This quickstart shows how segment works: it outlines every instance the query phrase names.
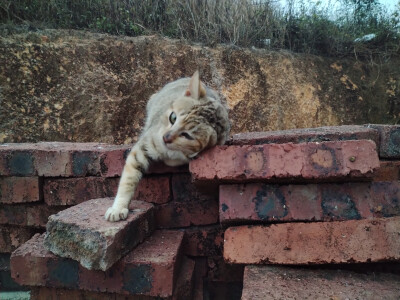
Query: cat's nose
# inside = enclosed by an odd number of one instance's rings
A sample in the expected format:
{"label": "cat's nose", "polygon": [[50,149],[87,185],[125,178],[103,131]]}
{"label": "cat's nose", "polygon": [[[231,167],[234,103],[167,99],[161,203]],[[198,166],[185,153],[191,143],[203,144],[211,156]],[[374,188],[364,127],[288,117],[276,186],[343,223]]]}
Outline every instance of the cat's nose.
{"label": "cat's nose", "polygon": [[169,144],[167,143],[172,143],[173,139],[172,135],[170,133],[166,133],[165,135],[164,133],[163,139],[164,143]]}

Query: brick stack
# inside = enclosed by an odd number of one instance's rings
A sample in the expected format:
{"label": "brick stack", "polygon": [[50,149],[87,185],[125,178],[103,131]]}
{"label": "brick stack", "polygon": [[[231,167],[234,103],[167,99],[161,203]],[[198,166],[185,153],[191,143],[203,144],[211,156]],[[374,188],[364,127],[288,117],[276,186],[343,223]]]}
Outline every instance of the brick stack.
{"label": "brick stack", "polygon": [[[397,262],[400,258],[400,190],[399,186],[400,154],[400,126],[346,126],[235,135],[228,145],[216,147],[202,154],[187,167],[172,168],[154,164],[137,189],[130,210],[133,217],[114,226],[104,222],[103,215],[112,199],[101,199],[115,195],[120,175],[129,147],[99,144],[51,143],[0,145],[0,212],[1,232],[0,249],[3,265],[9,265],[11,251],[11,273],[16,282],[30,288],[32,299],[241,299],[297,298],[308,285],[311,293],[340,299],[347,295],[347,284],[359,285],[366,282],[366,292],[356,289],[347,297],[372,298],[380,289],[385,296],[400,296],[396,275],[385,276],[387,270],[400,273]],[[319,274],[343,291],[340,295],[328,290],[320,290]],[[362,264],[361,272],[374,268],[378,277],[363,277],[352,268]],[[339,265],[342,271],[320,269]],[[284,267],[276,265],[303,265],[302,268]],[[10,278],[10,267],[1,273]],[[391,261],[390,266],[383,264],[376,268],[381,261]],[[42,234],[48,221],[47,238]],[[319,268],[307,268],[303,266],[318,264]],[[77,248],[67,249],[72,243]]]}
{"label": "brick stack", "polygon": [[[187,166],[174,168],[159,164],[152,165],[148,173],[140,183],[134,198],[145,202],[138,208],[136,201],[132,201],[131,213],[146,207],[146,218],[126,230],[123,237],[123,229],[107,229],[105,225],[118,224],[106,222],[103,216],[106,208],[112,204],[112,199],[98,199],[114,196],[117,190],[120,175],[130,147],[88,143],[84,144],[70,143],[38,143],[34,144],[0,144],[1,202],[0,206],[1,238],[0,250],[5,266],[2,270],[2,290],[23,289],[17,283],[30,287],[32,299],[51,298],[86,299],[92,297],[104,297],[108,299],[130,297],[147,297],[185,299],[192,293],[195,275],[199,278],[195,293],[202,295],[202,279],[209,264],[222,263],[222,230],[218,223],[218,196],[214,193],[205,195],[199,192],[192,183]],[[44,234],[47,225],[47,231],[59,230],[53,237],[58,241],[64,241],[65,247],[72,239],[82,255],[82,249],[106,247],[103,256],[93,258],[100,270],[89,270],[85,268],[97,268],[82,260],[57,257],[44,246]],[[97,221],[103,229],[85,236],[84,227]],[[127,255],[116,263],[112,260],[118,251]],[[63,224],[58,220],[64,215],[72,224]],[[15,281],[10,278],[10,254],[15,251],[11,261],[11,272]],[[80,226],[83,233],[79,244],[79,230],[74,230]],[[138,236],[137,244],[128,244]],[[119,238],[110,239],[109,232]],[[217,282],[219,278],[216,274],[212,279]],[[144,227],[147,231],[135,230]],[[134,251],[126,251],[130,246]],[[61,236],[62,231],[69,233]],[[101,239],[102,233],[107,238]],[[197,264],[194,275],[195,260]]]}
{"label": "brick stack", "polygon": [[[318,298],[340,299],[351,298],[375,299],[383,296],[393,300],[400,297],[400,276],[359,276],[351,271],[323,270],[316,271],[308,269],[274,267],[270,265],[319,265],[321,269],[329,265],[370,263],[393,261],[392,269],[399,273],[400,249],[400,186],[399,182],[400,126],[347,126],[278,132],[239,134],[235,136],[228,146],[222,146],[211,149],[190,164],[190,171],[200,186],[219,184],[219,221],[227,227],[224,234],[224,258],[228,263],[245,265],[243,299]],[[343,288],[346,284],[362,285],[354,289]],[[323,285],[324,278],[328,287]]]}

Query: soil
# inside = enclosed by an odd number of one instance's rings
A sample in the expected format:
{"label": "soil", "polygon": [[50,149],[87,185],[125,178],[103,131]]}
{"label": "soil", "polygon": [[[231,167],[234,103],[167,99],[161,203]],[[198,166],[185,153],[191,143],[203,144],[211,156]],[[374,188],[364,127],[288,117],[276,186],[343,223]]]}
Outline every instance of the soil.
{"label": "soil", "polygon": [[266,131],[334,125],[376,123],[395,124],[400,122],[400,58],[392,58],[385,62],[368,61],[364,62],[355,58],[338,59],[286,52],[255,49],[245,49],[224,45],[212,48],[157,36],[119,37],[82,31],[48,30],[7,34],[1,33],[0,41],[0,142],[72,141],[77,142],[103,142],[119,144],[128,144],[137,140],[144,122],[146,104],[149,97],[167,83],[181,77],[190,76],[198,69],[204,82],[218,91],[229,106],[232,125],[232,134],[250,131]]}

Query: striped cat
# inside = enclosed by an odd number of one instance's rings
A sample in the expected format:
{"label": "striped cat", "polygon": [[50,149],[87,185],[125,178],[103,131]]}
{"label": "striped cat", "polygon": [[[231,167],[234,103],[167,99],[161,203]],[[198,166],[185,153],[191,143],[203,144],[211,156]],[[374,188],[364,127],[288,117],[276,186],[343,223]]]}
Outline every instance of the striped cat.
{"label": "striped cat", "polygon": [[227,109],[222,103],[216,92],[202,84],[197,70],[191,78],[183,78],[168,84],[160,91],[151,96],[146,108],[147,115],[145,125],[139,140],[134,146],[128,156],[124,167],[115,199],[112,206],[106,211],[105,218],[109,221],[119,221],[127,218],[129,202],[140,180],[152,161],[161,161],[170,166],[178,166],[187,163],[201,151],[212,146],[224,144],[228,137],[230,128]]}

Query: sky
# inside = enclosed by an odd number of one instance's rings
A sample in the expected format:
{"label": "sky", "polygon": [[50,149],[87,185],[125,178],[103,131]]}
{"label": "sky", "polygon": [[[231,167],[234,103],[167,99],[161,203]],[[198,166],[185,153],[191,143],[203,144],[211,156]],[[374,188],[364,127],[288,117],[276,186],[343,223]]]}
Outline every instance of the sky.
{"label": "sky", "polygon": [[[396,5],[398,2],[398,0],[379,0],[379,1],[383,6],[387,8],[388,12],[394,12],[395,8],[396,10]],[[310,1],[305,1],[308,2],[314,2],[314,3],[318,1],[324,6],[329,4],[335,7],[336,6],[338,5],[340,1],[336,0],[312,0]],[[285,6],[287,2],[287,0],[279,0],[282,6]]]}

